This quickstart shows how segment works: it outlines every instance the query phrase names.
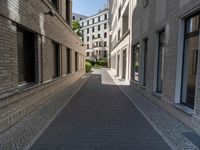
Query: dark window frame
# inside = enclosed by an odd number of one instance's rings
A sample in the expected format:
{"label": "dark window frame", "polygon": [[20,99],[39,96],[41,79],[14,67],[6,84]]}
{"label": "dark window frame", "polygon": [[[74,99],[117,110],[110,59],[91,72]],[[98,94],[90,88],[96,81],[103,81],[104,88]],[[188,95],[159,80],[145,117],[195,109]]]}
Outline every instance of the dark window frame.
{"label": "dark window frame", "polygon": [[[161,76],[163,72],[161,71],[163,70],[160,70],[161,65],[160,62],[161,57],[160,59],[161,55],[160,57],[161,53],[161,47],[166,45],[164,44],[166,43],[161,43],[160,39],[161,41],[161,34],[164,33],[165,39],[166,41],[166,36],[165,29],[163,29],[159,31],[158,34],[158,50],[157,65],[158,65],[157,68],[157,77],[156,92],[158,93],[162,93],[163,89],[163,80],[160,80],[161,81],[160,85],[159,84],[158,80],[159,82],[159,73]],[[159,86],[162,88],[160,89],[159,90]],[[163,60],[164,62],[164,57]]]}
{"label": "dark window frame", "polygon": [[98,25],[98,31],[102,30],[101,29],[101,25]]}
{"label": "dark window frame", "polygon": [[[191,38],[194,37],[199,36],[199,35],[200,29],[200,12],[196,13],[186,18],[185,17],[185,22],[184,26],[185,24],[184,33],[184,39],[183,52],[182,57],[183,55],[182,66],[181,82],[181,98],[180,103],[192,109],[194,109],[194,105],[191,105],[186,102],[183,102],[183,90],[184,78],[183,80],[184,74],[184,69],[185,65],[184,67],[185,61],[186,45],[186,41]],[[188,34],[187,27],[187,22],[188,24],[187,20],[195,16],[198,15],[199,17],[199,21],[198,28],[199,30],[197,31],[189,32]],[[198,61],[199,61],[197,57],[197,64],[196,64],[198,68]],[[195,102],[195,97],[194,99],[194,104]],[[198,50],[198,53],[199,53],[200,50]],[[198,54],[197,55],[198,58]],[[187,75],[188,77],[188,74]],[[196,93],[195,94],[196,96]]]}
{"label": "dark window frame", "polygon": [[[18,64],[18,83],[19,85],[23,84],[36,83],[37,81],[38,66],[37,65],[38,59],[37,55],[38,53],[36,45],[36,35],[37,37],[36,33],[22,27],[17,26],[17,38]],[[19,40],[20,38],[21,40],[21,41]],[[21,54],[19,53],[20,51],[21,53]],[[30,46],[31,45],[33,46]]]}
{"label": "dark window frame", "polygon": [[143,40],[144,44],[144,52],[143,50],[144,54],[143,56],[145,57],[143,59],[144,67],[143,70],[144,68],[143,75],[143,86],[146,86],[146,76],[147,70],[146,71],[147,67],[148,51],[148,38],[147,38]]}
{"label": "dark window frame", "polygon": [[52,52],[53,56],[53,62],[54,60],[53,64],[54,66],[53,70],[54,68],[53,73],[55,74],[52,74],[52,78],[57,78],[61,76],[61,49],[59,48],[61,48],[60,44],[54,41],[52,41],[53,49],[53,54]]}
{"label": "dark window frame", "polygon": [[67,48],[66,49],[66,61],[67,65],[66,63],[67,70],[66,68],[66,73],[69,74],[71,73],[71,49]]}
{"label": "dark window frame", "polygon": [[[140,57],[139,59],[140,55],[140,43],[139,42],[134,45],[133,46],[133,52],[132,57],[133,55],[133,61],[132,68],[133,78],[134,82],[138,83],[140,79],[139,78],[140,63],[140,59],[139,61]],[[137,59],[136,60],[137,55],[136,57],[136,52],[138,52],[138,59],[139,67],[138,67],[136,72],[136,69],[134,65],[136,63]],[[138,81],[135,79],[136,75],[135,77],[136,74],[135,73],[138,71]]]}
{"label": "dark window frame", "polygon": [[79,71],[78,70],[78,66],[79,62],[78,61],[79,57],[78,54],[79,56],[78,52],[75,52],[75,72]]}
{"label": "dark window frame", "polygon": [[[59,11],[59,3],[60,5],[59,0],[51,0],[51,2],[54,8],[58,11]],[[55,1],[56,1],[56,2],[55,3]]]}

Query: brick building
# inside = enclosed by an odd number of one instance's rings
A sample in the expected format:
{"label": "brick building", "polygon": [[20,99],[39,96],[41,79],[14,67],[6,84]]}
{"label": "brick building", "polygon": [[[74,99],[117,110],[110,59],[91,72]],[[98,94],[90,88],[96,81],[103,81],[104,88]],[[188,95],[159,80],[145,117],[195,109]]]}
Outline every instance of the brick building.
{"label": "brick building", "polygon": [[[120,79],[124,79],[135,87],[135,89],[139,91],[190,127],[200,134],[200,63],[200,55],[199,51],[200,47],[199,39],[200,25],[200,0],[123,0],[120,1],[113,1],[111,7],[114,11],[110,13],[114,16],[123,17],[125,8],[124,7],[128,5],[129,23],[130,37],[125,44],[123,36],[120,32],[120,28],[115,32],[112,28],[112,43],[111,56],[111,69]],[[115,23],[113,18],[112,27],[120,26],[120,19]],[[124,46],[120,46],[120,42],[127,45],[127,52],[123,54]],[[117,31],[119,32],[118,41],[116,45],[115,39],[117,39]],[[127,76],[123,76],[124,72],[126,72]],[[123,23],[121,23],[121,28],[123,28]]]}
{"label": "brick building", "polygon": [[0,133],[10,127],[37,108],[47,101],[49,97],[51,97],[63,88],[67,86],[85,74],[84,59],[85,61],[85,51],[84,53],[85,46],[72,30],[70,27],[72,18],[72,4],[71,0],[36,0],[32,1],[22,0],[2,0],[0,3],[0,117]]}

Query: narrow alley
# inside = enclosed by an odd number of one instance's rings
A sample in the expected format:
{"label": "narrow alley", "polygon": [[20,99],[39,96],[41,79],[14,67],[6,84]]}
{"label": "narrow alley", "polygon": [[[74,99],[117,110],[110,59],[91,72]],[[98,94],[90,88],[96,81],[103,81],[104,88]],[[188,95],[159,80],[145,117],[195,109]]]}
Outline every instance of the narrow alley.
{"label": "narrow alley", "polygon": [[83,86],[65,107],[62,111],[44,132],[32,147],[31,150],[46,150],[44,149],[53,150],[61,149],[78,150],[95,150],[119,150],[140,149],[165,150],[170,149],[169,147],[160,136],[143,116],[124,94],[111,78],[106,71],[102,69],[103,70],[95,70]]}

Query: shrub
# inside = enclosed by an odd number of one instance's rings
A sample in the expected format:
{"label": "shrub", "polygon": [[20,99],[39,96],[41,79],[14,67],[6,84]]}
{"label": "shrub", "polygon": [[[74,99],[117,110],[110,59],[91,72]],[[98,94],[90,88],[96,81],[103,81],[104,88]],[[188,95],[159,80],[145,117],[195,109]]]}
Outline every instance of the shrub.
{"label": "shrub", "polygon": [[99,61],[99,65],[102,66],[107,67],[108,65],[107,59],[103,59]]}
{"label": "shrub", "polygon": [[85,65],[86,67],[86,72],[90,72],[92,67],[92,66],[90,62],[86,61]]}

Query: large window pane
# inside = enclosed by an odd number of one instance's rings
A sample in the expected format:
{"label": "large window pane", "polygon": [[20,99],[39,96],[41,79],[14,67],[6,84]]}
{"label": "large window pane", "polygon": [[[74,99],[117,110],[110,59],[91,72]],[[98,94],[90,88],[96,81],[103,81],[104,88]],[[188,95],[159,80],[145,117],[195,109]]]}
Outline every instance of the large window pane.
{"label": "large window pane", "polygon": [[60,47],[58,43],[53,42],[53,78],[59,77],[60,75]]}
{"label": "large window pane", "polygon": [[137,44],[133,47],[133,78],[137,83],[139,80],[139,64],[140,66],[139,61],[139,50],[140,46],[141,45]]}
{"label": "large window pane", "polygon": [[18,56],[18,80],[19,84],[22,84],[30,82],[35,82],[36,78],[35,77],[35,69],[36,71],[35,64],[35,37],[34,33],[29,32],[29,31],[18,28],[17,34],[17,38]]}
{"label": "large window pane", "polygon": [[186,24],[185,40],[184,47],[185,45],[184,53],[183,66],[182,85],[182,93],[181,102],[186,105],[192,108],[194,108],[195,95],[196,85],[197,66],[198,61],[199,37],[199,14],[186,19]]}
{"label": "large window pane", "polygon": [[143,86],[147,85],[146,84],[146,72],[147,64],[147,60],[148,46],[148,39],[145,39],[144,42],[144,55],[143,53],[144,58],[143,59],[144,66],[143,70],[144,68],[143,75]]}
{"label": "large window pane", "polygon": [[165,44],[165,31],[161,31],[159,34],[159,42],[158,57],[158,65],[157,80],[157,92],[162,93],[162,89],[163,79],[164,73],[163,75],[164,69],[163,71],[164,67],[164,60]]}
{"label": "large window pane", "polygon": [[187,29],[186,33],[190,33],[195,32],[199,30],[199,15],[195,15],[195,16],[188,19],[187,18],[186,25],[187,23],[186,31]]}

